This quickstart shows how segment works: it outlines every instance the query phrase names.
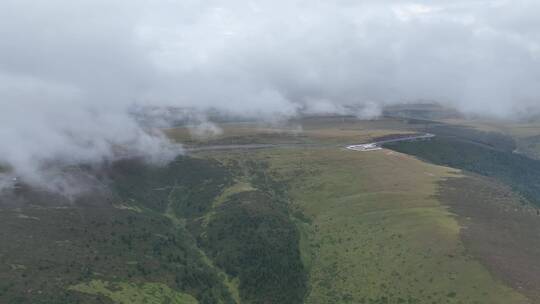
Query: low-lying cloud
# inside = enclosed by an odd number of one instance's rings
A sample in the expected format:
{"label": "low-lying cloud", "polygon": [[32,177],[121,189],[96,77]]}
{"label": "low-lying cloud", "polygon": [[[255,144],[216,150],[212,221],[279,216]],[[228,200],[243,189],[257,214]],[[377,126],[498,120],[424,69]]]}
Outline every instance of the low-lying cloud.
{"label": "low-lying cloud", "polygon": [[[49,162],[92,162],[115,157],[119,152],[144,154],[163,161],[181,150],[157,131],[143,127],[132,115],[134,105],[145,107],[187,107],[203,111],[211,109],[229,114],[273,119],[293,116],[300,111],[311,113],[344,113],[350,104],[361,110],[355,114],[363,118],[378,116],[382,105],[421,100],[436,100],[467,112],[506,117],[540,108],[540,3],[534,0],[378,1],[323,0],[199,1],[90,0],[68,1],[3,0],[0,4],[0,162],[11,166],[17,174],[36,179],[44,178],[36,173]],[[219,132],[201,118],[202,126],[194,132]]]}

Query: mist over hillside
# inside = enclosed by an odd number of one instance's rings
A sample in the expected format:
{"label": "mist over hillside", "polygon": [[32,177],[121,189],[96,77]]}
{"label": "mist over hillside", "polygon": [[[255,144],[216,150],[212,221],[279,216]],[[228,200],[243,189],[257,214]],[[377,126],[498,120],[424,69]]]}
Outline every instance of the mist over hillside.
{"label": "mist over hillside", "polygon": [[540,0],[81,0],[0,0],[0,303],[19,304],[423,304],[540,304],[540,45]]}
{"label": "mist over hillside", "polygon": [[[55,0],[44,3],[27,0],[7,0],[0,3],[0,136],[0,163],[13,169],[16,173],[38,181],[45,179],[39,171],[47,162],[96,162],[116,157],[117,147],[165,161],[179,151],[159,131],[146,129],[131,115],[136,107],[161,108],[165,107],[190,108],[197,112],[190,122],[203,126],[199,133],[216,132],[205,116],[210,110],[224,115],[276,122],[304,113],[312,114],[323,113],[352,114],[366,119],[380,115],[384,106],[420,100],[433,100],[467,113],[501,117],[538,113],[540,50],[537,12],[540,8],[537,1],[384,1],[261,1],[246,3],[242,1],[179,2],[163,1],[76,1]],[[178,118],[162,117],[161,127]]]}

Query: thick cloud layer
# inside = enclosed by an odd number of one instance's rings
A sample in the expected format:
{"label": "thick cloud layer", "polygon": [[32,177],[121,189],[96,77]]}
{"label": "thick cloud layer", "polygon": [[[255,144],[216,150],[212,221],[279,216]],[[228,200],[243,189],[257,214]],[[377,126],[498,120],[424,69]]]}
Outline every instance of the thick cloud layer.
{"label": "thick cloud layer", "polygon": [[112,157],[119,148],[152,155],[169,155],[178,147],[171,147],[163,137],[140,127],[128,113],[133,104],[157,106],[185,106],[203,109],[211,108],[233,114],[278,117],[294,115],[300,109],[310,112],[343,110],[345,104],[366,104],[360,116],[376,114],[378,105],[426,99],[450,104],[468,112],[505,116],[539,109],[540,103],[540,2],[533,0],[390,1],[312,0],[209,1],[129,0],[2,0],[0,7],[0,163],[8,163],[20,174],[29,175],[45,163],[58,160],[80,161],[97,160]]}

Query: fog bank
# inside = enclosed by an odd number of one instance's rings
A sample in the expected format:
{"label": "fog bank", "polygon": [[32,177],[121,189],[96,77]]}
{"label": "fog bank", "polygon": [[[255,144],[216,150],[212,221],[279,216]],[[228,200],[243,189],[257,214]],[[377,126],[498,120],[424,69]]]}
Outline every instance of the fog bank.
{"label": "fog bank", "polygon": [[[419,100],[434,100],[468,113],[505,117],[540,111],[540,2],[531,0],[380,1],[320,0],[227,1],[61,0],[3,0],[0,4],[0,163],[9,164],[17,174],[36,180],[44,178],[38,173],[47,162],[98,162],[124,153],[143,154],[157,162],[169,159],[181,150],[157,131],[145,128],[131,115],[134,105],[145,107],[187,107],[203,111],[210,109],[233,115],[252,116],[270,120],[292,117],[298,113],[345,113],[351,104],[362,110],[352,114],[362,118],[378,116],[382,106]],[[193,132],[219,132],[203,118],[196,118],[203,125]]]}

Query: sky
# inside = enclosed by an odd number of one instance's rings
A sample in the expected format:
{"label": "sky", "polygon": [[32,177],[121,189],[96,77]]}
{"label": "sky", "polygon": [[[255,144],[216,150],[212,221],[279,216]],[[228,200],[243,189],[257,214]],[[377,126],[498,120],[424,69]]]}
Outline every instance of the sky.
{"label": "sky", "polygon": [[162,134],[143,129],[129,113],[133,106],[176,106],[270,119],[291,117],[299,113],[344,112],[344,105],[361,105],[360,117],[367,118],[378,113],[381,106],[421,100],[433,100],[469,113],[500,117],[510,117],[540,111],[540,2],[535,0],[455,0],[451,1],[333,0],[225,0],[77,0],[1,0],[0,8],[0,163],[8,164],[20,175],[38,180],[45,178],[37,173],[48,163],[60,160],[67,162],[98,161],[114,157],[116,147],[127,147],[131,152],[147,154],[152,159],[165,159],[181,151],[181,147],[171,144]]}

